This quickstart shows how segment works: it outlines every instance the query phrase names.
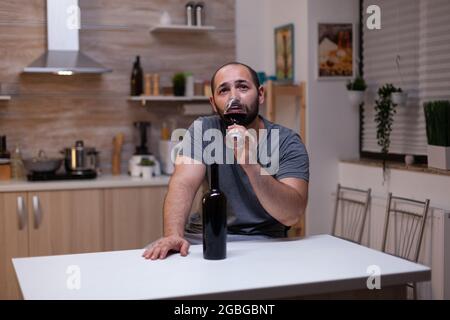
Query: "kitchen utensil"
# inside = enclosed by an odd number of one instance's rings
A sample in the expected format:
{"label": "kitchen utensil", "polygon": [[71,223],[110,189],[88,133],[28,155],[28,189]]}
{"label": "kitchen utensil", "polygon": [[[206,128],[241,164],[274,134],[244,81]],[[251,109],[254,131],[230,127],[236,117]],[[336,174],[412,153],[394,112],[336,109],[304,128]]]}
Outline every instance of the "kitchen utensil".
{"label": "kitchen utensil", "polygon": [[121,152],[124,139],[124,134],[122,133],[118,133],[113,139],[113,145],[112,166],[112,174],[115,175],[120,175],[121,159]]}
{"label": "kitchen utensil", "polygon": [[70,173],[74,172],[97,171],[99,170],[99,152],[95,148],[91,147],[85,147],[83,140],[77,140],[74,147],[65,148],[60,152],[65,156],[64,163],[66,172]]}
{"label": "kitchen utensil", "polygon": [[1,159],[10,158],[10,154],[8,150],[7,149],[7,145],[6,136],[2,135],[0,137],[0,157]]}
{"label": "kitchen utensil", "polygon": [[68,172],[58,173],[45,173],[33,172],[27,176],[28,181],[50,181],[73,180],[83,180],[96,179],[97,175],[96,171],[88,170],[81,173],[74,172],[66,173]]}
{"label": "kitchen utensil", "polygon": [[0,163],[0,181],[6,180],[10,180],[11,178],[11,167],[10,163]]}
{"label": "kitchen utensil", "polygon": [[26,178],[26,172],[25,168],[20,149],[20,146],[17,145],[11,157],[11,178],[14,179],[18,180],[22,180]]}
{"label": "kitchen utensil", "polygon": [[151,126],[150,122],[135,122],[134,125],[138,130],[137,135],[138,133],[139,144],[136,148],[135,155],[146,155],[150,154],[147,145],[148,138],[147,133],[147,128]]}
{"label": "kitchen utensil", "polygon": [[48,173],[55,172],[61,167],[63,160],[62,158],[48,158],[43,150],[39,150],[38,157],[34,157],[30,159],[24,159],[23,161],[26,169],[31,172],[39,172],[41,173],[46,172]]}

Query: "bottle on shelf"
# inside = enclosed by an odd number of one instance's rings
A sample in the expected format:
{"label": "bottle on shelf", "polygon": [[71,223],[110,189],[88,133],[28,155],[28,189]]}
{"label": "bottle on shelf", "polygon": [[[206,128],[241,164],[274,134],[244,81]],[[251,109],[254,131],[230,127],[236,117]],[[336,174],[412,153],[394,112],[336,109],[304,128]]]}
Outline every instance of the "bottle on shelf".
{"label": "bottle on shelf", "polygon": [[199,27],[204,25],[204,4],[201,2],[200,2],[196,4],[195,7],[196,26],[200,26]]}
{"label": "bottle on shelf", "polygon": [[146,73],[144,77],[144,95],[148,96],[152,95],[152,74]]}
{"label": "bottle on shelf", "polygon": [[186,25],[189,26],[195,26],[195,11],[194,13],[195,7],[195,3],[193,2],[188,2],[185,7],[186,21]]}
{"label": "bottle on shelf", "polygon": [[211,260],[220,260],[226,258],[227,219],[226,209],[227,203],[226,197],[219,187],[219,171],[218,164],[215,163],[210,166],[210,190],[206,192],[202,199],[203,240],[203,253],[204,259]]}
{"label": "bottle on shelf", "polygon": [[20,147],[21,146],[17,145],[12,155],[11,156],[11,178],[13,179],[20,180],[24,180],[26,177],[26,172],[23,160],[21,154]]}
{"label": "bottle on shelf", "polygon": [[160,78],[159,74],[155,73],[154,75],[153,73],[153,95],[155,96],[159,96],[160,94]]}
{"label": "bottle on shelf", "polygon": [[143,92],[143,71],[140,62],[140,56],[136,56],[136,59],[133,65],[133,67],[131,77],[131,93],[130,91],[131,96],[138,96],[142,94]]}

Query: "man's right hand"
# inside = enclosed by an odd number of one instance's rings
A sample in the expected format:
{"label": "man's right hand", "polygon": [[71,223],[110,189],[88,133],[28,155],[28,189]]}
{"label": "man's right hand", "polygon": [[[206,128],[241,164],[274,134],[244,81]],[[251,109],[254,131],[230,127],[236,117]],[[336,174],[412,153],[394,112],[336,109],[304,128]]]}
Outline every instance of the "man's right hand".
{"label": "man's right hand", "polygon": [[190,244],[187,240],[179,236],[173,235],[171,236],[163,237],[152,243],[147,247],[142,256],[146,259],[156,260],[157,259],[164,259],[171,250],[175,251],[180,252],[181,256],[187,256]]}

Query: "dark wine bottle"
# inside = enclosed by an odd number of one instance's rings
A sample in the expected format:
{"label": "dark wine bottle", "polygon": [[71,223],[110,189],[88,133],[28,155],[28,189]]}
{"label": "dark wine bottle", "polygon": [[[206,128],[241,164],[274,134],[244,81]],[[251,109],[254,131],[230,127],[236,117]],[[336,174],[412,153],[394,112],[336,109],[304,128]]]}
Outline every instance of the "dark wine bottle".
{"label": "dark wine bottle", "polygon": [[203,255],[205,259],[212,260],[220,260],[226,258],[226,243],[227,231],[226,198],[224,193],[219,190],[219,181],[218,164],[212,164],[210,167],[210,190],[203,196],[202,203],[203,235]]}
{"label": "dark wine bottle", "polygon": [[140,56],[137,56],[135,62],[134,61],[131,77],[131,90],[130,94],[133,96],[138,96],[142,94],[143,92],[143,71],[140,62]]}

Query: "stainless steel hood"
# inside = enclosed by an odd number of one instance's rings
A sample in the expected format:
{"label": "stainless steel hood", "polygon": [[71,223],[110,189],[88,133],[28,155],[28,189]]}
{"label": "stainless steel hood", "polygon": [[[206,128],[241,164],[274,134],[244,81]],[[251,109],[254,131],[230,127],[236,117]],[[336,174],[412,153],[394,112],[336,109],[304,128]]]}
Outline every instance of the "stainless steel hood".
{"label": "stainless steel hood", "polygon": [[23,69],[23,73],[49,73],[63,75],[70,75],[76,73],[90,73],[98,74],[113,71],[105,67],[83,53],[79,51],[79,33],[80,15],[78,4],[78,0],[47,0],[47,51],[28,66]]}

